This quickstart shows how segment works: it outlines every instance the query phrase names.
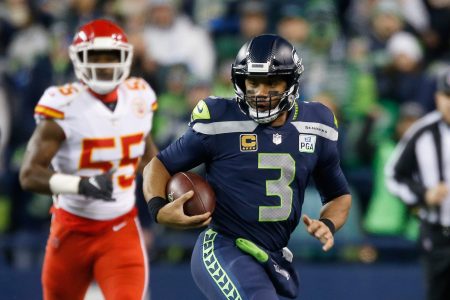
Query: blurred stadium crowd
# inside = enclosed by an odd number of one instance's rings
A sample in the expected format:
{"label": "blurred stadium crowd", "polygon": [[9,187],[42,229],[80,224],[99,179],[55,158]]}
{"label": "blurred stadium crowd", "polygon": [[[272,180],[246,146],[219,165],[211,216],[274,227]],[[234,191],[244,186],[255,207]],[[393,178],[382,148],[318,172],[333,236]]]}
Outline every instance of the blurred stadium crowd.
{"label": "blurred stadium crowd", "polygon": [[[18,172],[26,144],[35,126],[33,115],[34,106],[48,86],[75,80],[67,49],[78,26],[87,21],[100,17],[115,20],[125,29],[131,42],[135,47],[134,62],[131,74],[145,78],[157,92],[159,107],[154,120],[154,139],[161,149],[176,138],[185,130],[192,109],[198,100],[212,94],[233,98],[234,93],[230,80],[230,66],[240,46],[251,37],[264,33],[278,33],[294,44],[302,57],[305,68],[300,89],[302,100],[323,102],[333,110],[339,121],[341,162],[353,190],[354,204],[350,220],[337,238],[342,255],[328,254],[344,260],[371,261],[380,258],[381,248],[393,249],[405,240],[414,240],[417,235],[417,224],[403,205],[387,192],[384,183],[383,167],[397,141],[412,122],[434,108],[435,76],[450,64],[450,0],[277,0],[268,1],[148,0],[3,0],[0,4],[0,262],[21,268],[40,260],[43,253],[49,225],[51,197],[23,192],[19,187]],[[150,224],[143,198],[138,196],[142,220],[145,225],[149,250],[154,260],[179,261],[188,258],[197,232],[175,232]],[[294,237],[292,247],[298,253],[311,257],[315,255],[305,245],[309,238],[299,233],[299,238]],[[313,192],[305,198],[305,211],[318,209],[320,202]],[[387,242],[376,242],[385,237]]]}

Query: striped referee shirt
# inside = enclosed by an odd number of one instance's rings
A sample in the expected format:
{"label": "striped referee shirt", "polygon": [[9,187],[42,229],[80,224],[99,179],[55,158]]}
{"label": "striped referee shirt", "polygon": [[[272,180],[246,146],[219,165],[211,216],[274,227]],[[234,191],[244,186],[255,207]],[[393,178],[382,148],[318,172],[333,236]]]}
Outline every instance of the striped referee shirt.
{"label": "striped referee shirt", "polygon": [[450,190],[450,126],[443,121],[441,113],[436,111],[426,115],[411,126],[395,149],[385,169],[387,187],[392,193],[404,201],[408,206],[419,206],[419,216],[422,220],[432,224],[438,224],[444,226],[450,226],[450,193],[444,200],[439,207],[429,207],[425,205],[425,193],[427,189],[434,187],[440,182],[445,182]]}

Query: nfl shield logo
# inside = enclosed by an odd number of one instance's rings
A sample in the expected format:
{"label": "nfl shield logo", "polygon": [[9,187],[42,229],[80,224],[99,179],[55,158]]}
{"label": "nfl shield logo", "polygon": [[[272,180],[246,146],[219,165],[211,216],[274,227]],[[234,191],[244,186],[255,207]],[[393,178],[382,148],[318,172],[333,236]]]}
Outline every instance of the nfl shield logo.
{"label": "nfl shield logo", "polygon": [[282,136],[280,134],[276,133],[274,134],[273,135],[273,143],[277,145],[281,144],[282,142]]}

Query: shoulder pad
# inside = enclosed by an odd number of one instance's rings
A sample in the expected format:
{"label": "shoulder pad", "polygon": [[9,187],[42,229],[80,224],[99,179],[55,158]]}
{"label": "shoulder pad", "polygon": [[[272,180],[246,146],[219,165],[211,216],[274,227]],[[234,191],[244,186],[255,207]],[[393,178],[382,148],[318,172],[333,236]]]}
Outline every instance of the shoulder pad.
{"label": "shoulder pad", "polygon": [[64,119],[65,116],[64,111],[67,106],[77,97],[84,88],[81,84],[77,83],[73,83],[60,86],[53,86],[46,89],[35,108],[35,115],[40,116],[45,118],[60,119]]}
{"label": "shoulder pad", "polygon": [[325,105],[319,102],[306,102],[305,100],[303,107],[307,112],[307,118],[310,117],[314,118],[317,121],[324,124],[332,127],[336,129],[338,128],[338,121],[336,117],[332,111]]}
{"label": "shoulder pad", "polygon": [[149,84],[143,79],[139,77],[131,77],[127,79],[124,82],[125,87],[129,90],[134,91],[152,90]]}
{"label": "shoulder pad", "polygon": [[125,82],[121,85],[127,92],[132,93],[140,94],[140,97],[143,97],[147,102],[148,100],[148,105],[150,106],[152,111],[156,111],[157,109],[156,94],[149,84],[142,78],[138,77],[131,77],[124,81]]}
{"label": "shoulder pad", "polygon": [[300,105],[299,109],[301,116],[298,121],[293,121],[291,124],[295,126],[299,133],[308,134],[312,134],[316,135],[321,136],[332,141],[337,141],[338,139],[337,121],[334,115],[329,108],[322,104],[318,102],[302,102],[298,104]]}
{"label": "shoulder pad", "polygon": [[225,99],[217,97],[209,97],[199,101],[193,110],[191,116],[191,123],[199,122],[203,123],[207,123],[221,121],[222,118],[227,109],[228,105],[233,104],[230,100]]}

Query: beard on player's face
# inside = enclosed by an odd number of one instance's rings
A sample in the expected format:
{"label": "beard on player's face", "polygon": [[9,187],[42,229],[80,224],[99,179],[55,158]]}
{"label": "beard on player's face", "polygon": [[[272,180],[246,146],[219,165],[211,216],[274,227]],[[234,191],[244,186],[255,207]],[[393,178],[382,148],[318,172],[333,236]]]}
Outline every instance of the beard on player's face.
{"label": "beard on player's face", "polygon": [[277,107],[282,97],[282,93],[281,93],[277,91],[270,91],[265,95],[257,95],[257,94],[256,90],[248,89],[246,93],[245,98],[246,101],[250,107],[259,111],[265,111],[272,110]]}

